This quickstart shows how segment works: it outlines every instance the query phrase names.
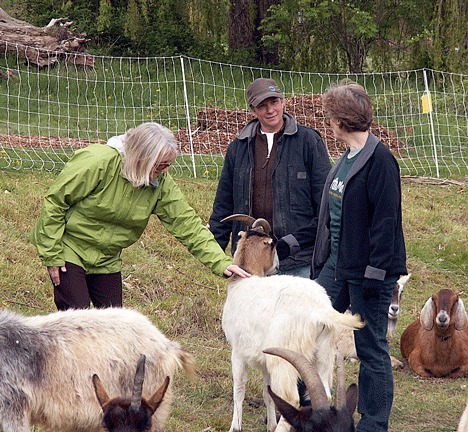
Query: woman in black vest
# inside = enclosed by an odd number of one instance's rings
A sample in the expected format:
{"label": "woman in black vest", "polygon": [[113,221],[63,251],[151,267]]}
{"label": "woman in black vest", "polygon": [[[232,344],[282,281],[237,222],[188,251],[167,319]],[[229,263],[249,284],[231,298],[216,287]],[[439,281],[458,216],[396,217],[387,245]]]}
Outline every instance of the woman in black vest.
{"label": "woman in black vest", "polygon": [[397,161],[388,148],[383,144],[369,130],[372,120],[372,102],[363,87],[355,83],[344,83],[331,87],[323,96],[323,107],[336,138],[346,143],[348,148],[329,173],[324,188],[320,210],[316,243],[312,263],[312,277],[327,290],[335,309],[344,312],[350,305],[353,313],[359,313],[366,324],[365,328],[355,333],[356,350],[360,359],[358,412],[362,415],[356,428],[358,432],[387,432],[393,397],[393,376],[386,335],[388,312],[395,284],[400,275],[406,274],[406,255],[402,225],[401,188],[399,168]]}

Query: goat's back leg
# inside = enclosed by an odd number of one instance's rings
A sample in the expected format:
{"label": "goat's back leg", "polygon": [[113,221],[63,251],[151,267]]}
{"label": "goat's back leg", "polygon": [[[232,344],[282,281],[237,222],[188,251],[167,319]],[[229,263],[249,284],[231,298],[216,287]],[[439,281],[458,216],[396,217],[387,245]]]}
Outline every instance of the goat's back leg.
{"label": "goat's back leg", "polygon": [[276,432],[289,432],[296,429],[292,429],[291,425],[281,416],[280,420],[275,431]]}
{"label": "goat's back leg", "polygon": [[331,388],[333,381],[335,358],[336,350],[335,345],[336,336],[334,330],[325,328],[316,340],[316,344],[314,349],[315,355],[315,360],[317,371],[324,386],[328,399],[331,400]]}
{"label": "goat's back leg", "polygon": [[233,381],[233,418],[229,432],[242,431],[242,425],[243,403],[245,397],[246,385],[248,377],[248,370],[247,365],[244,360],[235,354],[234,348],[231,355],[231,362]]}
{"label": "goat's back leg", "polygon": [[267,411],[267,431],[272,432],[276,430],[277,424],[275,406],[274,402],[269,394],[268,389],[268,385],[271,385],[269,373],[265,369],[263,372],[263,398]]}
{"label": "goat's back leg", "polygon": [[[293,366],[284,362],[283,360],[271,357],[267,362],[269,371],[272,390],[280,397],[296,408],[299,408],[300,402],[298,386],[298,377],[297,372]],[[282,416],[275,429],[271,429],[277,432],[288,432],[292,430],[290,425]],[[265,398],[265,404],[268,399],[273,403],[268,393],[267,394],[269,399]],[[276,416],[274,418],[276,424]]]}

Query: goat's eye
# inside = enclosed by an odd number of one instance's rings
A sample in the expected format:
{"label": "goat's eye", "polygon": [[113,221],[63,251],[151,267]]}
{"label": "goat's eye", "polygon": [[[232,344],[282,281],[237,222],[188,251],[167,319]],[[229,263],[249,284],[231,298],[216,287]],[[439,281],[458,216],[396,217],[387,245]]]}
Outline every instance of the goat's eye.
{"label": "goat's eye", "polygon": [[455,312],[458,305],[458,301],[454,302],[451,308],[450,315],[453,315]]}

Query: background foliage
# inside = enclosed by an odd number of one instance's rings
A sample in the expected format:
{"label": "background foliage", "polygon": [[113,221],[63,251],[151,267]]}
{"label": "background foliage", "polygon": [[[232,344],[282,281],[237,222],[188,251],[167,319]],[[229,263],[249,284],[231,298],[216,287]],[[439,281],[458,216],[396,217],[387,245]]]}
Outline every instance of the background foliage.
{"label": "background foliage", "polygon": [[427,67],[450,72],[463,72],[467,70],[468,23],[468,2],[461,0],[216,0],[64,0],[1,0],[0,4],[10,14],[39,26],[45,25],[53,18],[66,16],[73,21],[79,31],[87,33],[90,40],[89,47],[95,54],[154,56],[187,55],[218,61],[231,61],[253,66],[264,66],[296,70],[326,72],[352,72],[387,71]]}

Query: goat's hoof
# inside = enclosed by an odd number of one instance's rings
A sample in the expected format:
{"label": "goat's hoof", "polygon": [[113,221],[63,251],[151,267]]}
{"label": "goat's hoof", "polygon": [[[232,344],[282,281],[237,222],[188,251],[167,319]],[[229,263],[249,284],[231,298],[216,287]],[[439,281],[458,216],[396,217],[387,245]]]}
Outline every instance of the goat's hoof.
{"label": "goat's hoof", "polygon": [[247,404],[250,406],[254,408],[258,408],[263,405],[263,399],[261,398],[254,398]]}
{"label": "goat's hoof", "polygon": [[402,362],[396,358],[392,356],[391,357],[391,361],[392,369],[396,370],[397,369],[402,369],[404,365],[403,362]]}
{"label": "goat's hoof", "polygon": [[[276,421],[278,424],[279,420],[280,422],[281,416],[280,414],[276,414]],[[268,423],[268,418],[266,415],[264,419],[264,424],[267,425]]]}

